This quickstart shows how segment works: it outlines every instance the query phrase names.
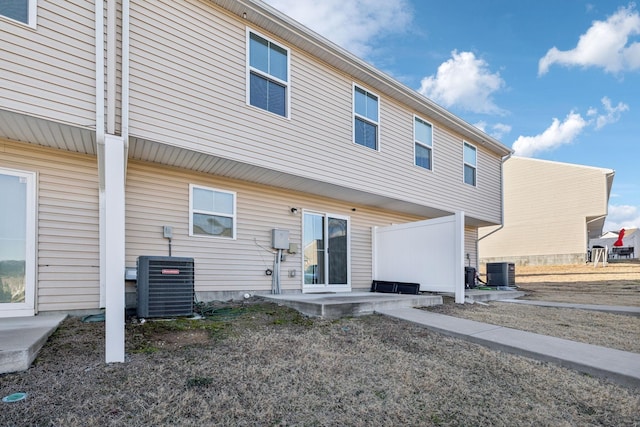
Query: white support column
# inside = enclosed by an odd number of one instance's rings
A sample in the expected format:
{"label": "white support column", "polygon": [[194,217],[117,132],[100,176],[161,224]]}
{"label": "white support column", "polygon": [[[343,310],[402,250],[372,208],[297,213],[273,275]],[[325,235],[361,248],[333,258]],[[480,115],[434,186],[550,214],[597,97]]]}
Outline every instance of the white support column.
{"label": "white support column", "polygon": [[[102,184],[99,189],[99,230],[100,252],[100,308],[106,308],[106,268],[103,267],[106,266],[106,210],[105,191]],[[104,169],[104,152],[101,153],[99,164],[99,168]]]}
{"label": "white support column", "polygon": [[456,264],[455,275],[455,303],[464,304],[465,296],[464,269],[465,265],[464,258],[464,211],[459,211],[455,213],[455,255],[456,259],[455,266]]}
{"label": "white support column", "polygon": [[125,350],[125,339],[124,335],[125,327],[125,288],[124,277],[125,255],[125,166],[124,162],[125,144],[124,138],[119,136],[105,135],[104,162],[105,184],[104,198],[105,244],[105,264],[101,266],[105,272],[106,298],[106,317],[105,322],[106,350],[106,362],[124,362]]}

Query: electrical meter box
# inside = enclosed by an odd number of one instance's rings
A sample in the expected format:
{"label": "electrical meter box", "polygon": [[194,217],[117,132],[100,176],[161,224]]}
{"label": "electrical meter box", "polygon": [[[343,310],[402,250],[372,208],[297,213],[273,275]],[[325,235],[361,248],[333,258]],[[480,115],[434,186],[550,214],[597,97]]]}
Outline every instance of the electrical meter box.
{"label": "electrical meter box", "polygon": [[272,248],[277,249],[281,249],[285,250],[289,249],[289,231],[280,229],[272,229]]}

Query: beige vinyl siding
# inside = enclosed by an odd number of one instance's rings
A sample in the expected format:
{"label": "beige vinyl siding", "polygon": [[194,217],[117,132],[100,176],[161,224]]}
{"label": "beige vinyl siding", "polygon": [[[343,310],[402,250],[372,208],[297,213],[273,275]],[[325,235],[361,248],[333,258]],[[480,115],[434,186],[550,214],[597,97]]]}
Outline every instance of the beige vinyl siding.
{"label": "beige vinyl siding", "polygon": [[[528,259],[532,262],[543,263],[545,259],[562,261],[564,255],[566,261],[582,259],[587,249],[586,221],[588,217],[597,217],[607,214],[607,204],[606,169],[514,157],[505,162],[505,224],[504,228],[482,240],[480,250],[482,258],[491,260],[498,257],[516,259]],[[483,230],[483,235],[492,230]]]}
{"label": "beige vinyl siding", "polygon": [[99,257],[98,192],[96,157],[68,153],[63,151],[38,147],[31,145],[0,140],[0,166],[37,173],[37,272],[36,307],[38,311],[94,309],[99,307]]}
{"label": "beige vinyl siding", "polygon": [[[132,136],[186,148],[338,185],[451,211],[460,209],[476,219],[497,223],[500,219],[499,194],[500,186],[499,173],[489,173],[501,161],[496,155],[478,147],[478,188],[467,188],[462,181],[462,139],[426,115],[409,109],[384,95],[380,96],[380,153],[354,144],[352,138],[352,111],[353,79],[259,28],[252,28],[291,49],[291,120],[286,119],[246,104],[246,27],[239,18],[227,14],[209,3],[196,1],[176,2],[166,0],[153,3],[134,1],[131,7],[131,111],[130,132]],[[413,155],[413,116],[415,112],[434,124],[434,172],[415,167]],[[380,93],[375,88],[356,82],[365,89]]]}
{"label": "beige vinyl siding", "polygon": [[[172,255],[195,257],[196,292],[234,292],[255,291],[268,292],[271,288],[271,277],[265,275],[265,269],[273,269],[274,256],[271,250],[271,229],[276,228],[290,230],[290,243],[297,243],[300,251],[302,236],[302,210],[350,216],[352,288],[369,288],[371,280],[371,227],[422,219],[416,217],[375,210],[330,199],[319,198],[311,194],[285,192],[280,189],[173,168],[161,167],[155,164],[133,161],[129,162],[126,192],[127,197],[126,220],[126,265],[134,268],[138,255],[168,255],[168,240],[163,238],[162,225],[173,226]],[[190,237],[188,228],[189,218],[189,183],[237,193],[237,236],[235,240],[222,238]],[[281,286],[284,291],[300,291],[302,287],[302,254],[288,254],[281,267]],[[296,270],[296,277],[288,277],[289,270]],[[295,216],[290,211],[291,207],[299,208]]]}
{"label": "beige vinyl siding", "polygon": [[6,20],[0,20],[0,32],[2,32],[2,51],[0,97],[3,101],[2,108],[52,120],[87,127],[95,125],[95,94],[94,7],[93,2],[77,0],[49,0],[38,2],[37,30]]}
{"label": "beige vinyl siding", "polygon": [[465,267],[469,267],[478,268],[477,244],[478,234],[478,229],[473,227],[465,227],[464,232],[464,237]]}

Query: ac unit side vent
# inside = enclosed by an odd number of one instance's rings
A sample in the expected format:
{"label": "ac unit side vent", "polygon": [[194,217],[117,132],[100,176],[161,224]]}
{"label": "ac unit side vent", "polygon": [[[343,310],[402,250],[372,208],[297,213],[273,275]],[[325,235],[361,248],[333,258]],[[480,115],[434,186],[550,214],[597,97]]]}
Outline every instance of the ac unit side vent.
{"label": "ac unit side vent", "polygon": [[138,260],[137,295],[137,316],[142,318],[188,316],[193,314],[194,286],[194,263],[193,258],[152,256],[140,256]]}

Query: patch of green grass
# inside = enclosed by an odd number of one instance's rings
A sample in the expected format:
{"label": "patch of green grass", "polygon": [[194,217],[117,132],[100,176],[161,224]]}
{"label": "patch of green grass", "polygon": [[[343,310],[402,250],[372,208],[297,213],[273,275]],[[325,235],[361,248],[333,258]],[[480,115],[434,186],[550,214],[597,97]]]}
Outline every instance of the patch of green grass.
{"label": "patch of green grass", "polygon": [[207,387],[213,384],[213,378],[209,377],[193,377],[188,379],[186,384],[187,388],[194,388]]}
{"label": "patch of green grass", "polygon": [[207,331],[210,338],[214,340],[221,340],[233,335],[239,334],[243,330],[259,328],[270,325],[286,327],[301,327],[308,328],[314,325],[314,321],[292,309],[271,303],[255,303],[249,304],[241,303],[237,305],[230,303],[226,305],[208,305],[200,303],[197,310],[202,317],[198,318],[150,319],[143,323],[126,325],[130,332],[130,337],[127,341],[131,352],[149,354],[161,350],[154,344],[168,335],[184,332],[195,331]]}
{"label": "patch of green grass", "polygon": [[151,354],[155,353],[159,351],[159,348],[150,344],[151,343],[145,343],[130,349],[131,353],[138,354]]}

